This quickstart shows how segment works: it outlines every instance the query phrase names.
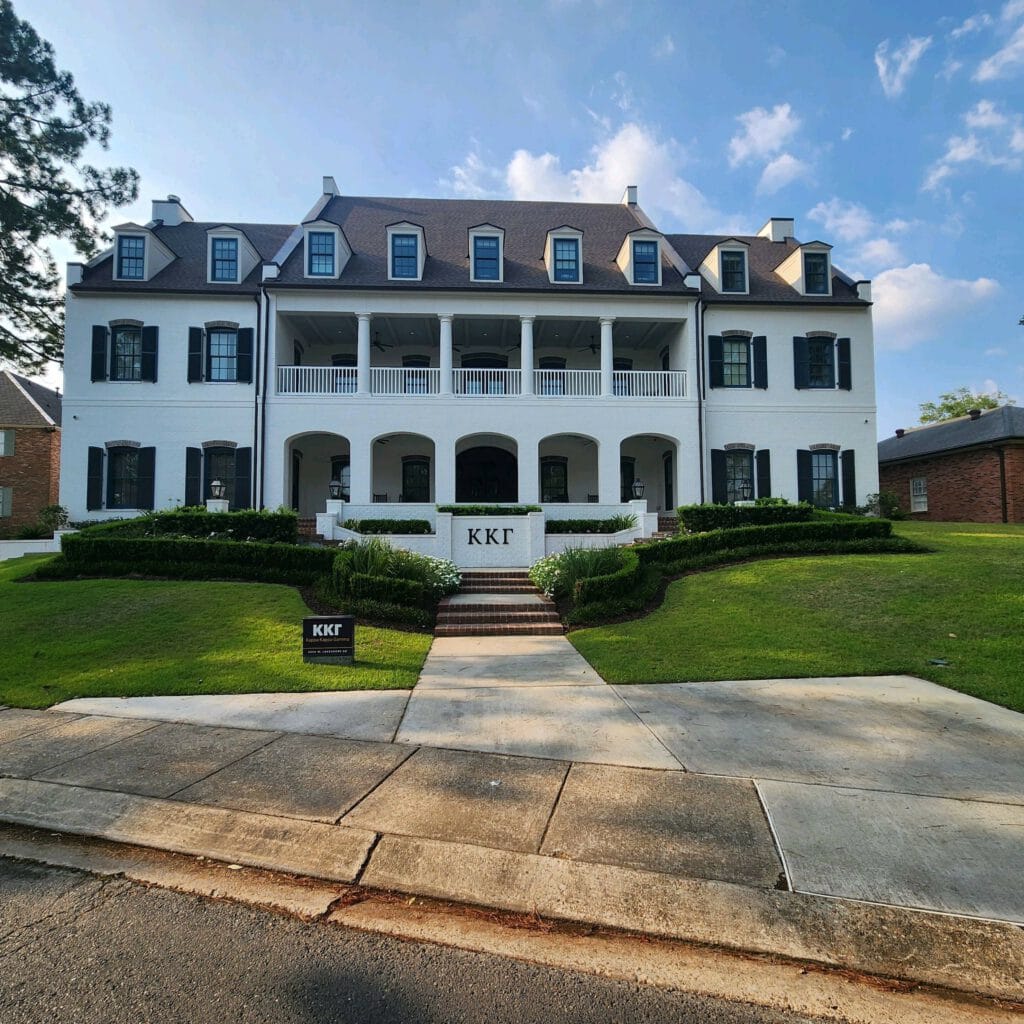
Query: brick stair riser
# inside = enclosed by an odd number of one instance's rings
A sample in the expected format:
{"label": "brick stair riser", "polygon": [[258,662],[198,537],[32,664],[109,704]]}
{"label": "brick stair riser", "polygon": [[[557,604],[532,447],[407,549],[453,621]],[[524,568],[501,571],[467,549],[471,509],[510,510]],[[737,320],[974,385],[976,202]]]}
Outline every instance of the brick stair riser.
{"label": "brick stair riser", "polygon": [[501,627],[509,625],[536,626],[561,626],[560,620],[557,615],[518,615],[496,616],[479,616],[471,614],[460,614],[437,618],[437,627],[443,627],[459,625],[489,627]]}
{"label": "brick stair riser", "polygon": [[534,624],[526,625],[513,625],[491,625],[483,626],[467,625],[437,626],[434,634],[439,637],[464,636],[537,635],[541,636],[564,635],[564,628],[561,624],[555,625]]}
{"label": "brick stair riser", "polygon": [[461,579],[461,586],[466,587],[495,586],[503,585],[534,586],[528,577],[498,576],[491,577],[469,576],[463,575]]}
{"label": "brick stair riser", "polygon": [[532,593],[536,592],[536,588],[532,585],[512,584],[506,585],[500,584],[484,585],[480,585],[462,586],[459,592],[463,594],[486,593],[507,593],[511,594],[528,593]]}

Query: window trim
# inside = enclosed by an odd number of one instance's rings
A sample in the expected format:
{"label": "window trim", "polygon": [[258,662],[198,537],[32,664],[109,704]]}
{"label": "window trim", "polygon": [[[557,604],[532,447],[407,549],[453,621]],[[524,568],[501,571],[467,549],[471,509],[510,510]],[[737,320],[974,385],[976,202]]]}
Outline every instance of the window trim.
{"label": "window trim", "polygon": [[[311,227],[306,231],[305,244],[305,276],[311,278],[336,278],[338,274],[338,233],[327,228]],[[312,243],[315,236],[331,238],[331,267],[329,271],[317,271],[313,269],[313,256],[323,258],[325,253],[313,253]]]}
{"label": "window trim", "polygon": [[[215,284],[236,284],[240,282],[241,266],[241,246],[238,234],[221,233],[210,235],[208,245],[208,283]],[[217,242],[233,242],[235,249],[235,273],[233,277],[216,277],[216,271],[217,259],[215,255]]]}
{"label": "window trim", "polygon": [[[562,235],[554,234],[551,240],[551,274],[553,283],[566,284],[582,284],[582,252],[581,239],[574,235]],[[575,267],[576,273],[574,278],[559,277],[558,261],[559,263],[558,248],[559,243],[571,243],[575,249]]]}
{"label": "window trim", "polygon": [[14,428],[2,428],[0,431],[0,457],[10,457],[14,455],[16,451],[16,432]]}
{"label": "window trim", "polygon": [[[929,511],[928,506],[927,479],[926,475],[921,477],[912,477],[910,480],[910,513],[925,513]],[[916,487],[919,483],[922,487]]]}
{"label": "window trim", "polygon": [[[239,328],[226,325],[209,325],[204,330],[204,352],[203,383],[222,384],[238,384],[238,340]],[[234,353],[232,357],[234,366],[234,376],[229,378],[213,377],[213,362],[214,358],[212,342],[213,336],[218,334],[231,335],[234,339]]]}
{"label": "window trim", "polygon": [[[837,445],[814,445],[809,448],[810,454],[810,468],[811,502],[816,507],[826,509],[837,509],[841,508],[840,485],[840,468],[839,461],[840,451]],[[815,467],[820,457],[829,457],[831,468],[831,478],[833,494],[833,500],[827,504],[820,504],[815,500],[817,492]]]}
{"label": "window trim", "polygon": [[[830,252],[826,251],[804,249],[802,253],[801,271],[803,286],[803,292],[805,296],[827,297],[831,296],[831,265]],[[811,291],[808,287],[807,262],[808,257],[824,258],[824,289],[820,291]]]}
{"label": "window trim", "polygon": [[[734,246],[732,247],[720,247],[719,252],[719,274],[720,294],[749,294],[749,263],[747,249]],[[742,288],[727,288],[725,280],[725,256],[740,256],[742,262],[743,284]]]}
{"label": "window trim", "polygon": [[[732,389],[749,390],[753,387],[752,356],[752,336],[744,334],[722,334],[722,388]],[[726,369],[730,365],[739,365],[726,359],[727,348],[731,344],[740,344],[744,346],[746,357],[745,363],[746,371],[746,381],[742,383],[728,383]]]}
{"label": "window trim", "polygon": [[[469,240],[470,280],[475,283],[500,284],[504,282],[504,230],[492,226],[486,226],[470,229]],[[482,278],[477,274],[476,263],[476,245],[478,239],[494,239],[497,243],[496,268],[497,276],[492,278]]]}
{"label": "window trim", "polygon": [[[425,234],[421,226],[408,221],[403,221],[388,226],[386,230],[387,245],[386,254],[388,280],[398,282],[422,281],[427,253]],[[398,237],[412,236],[416,241],[415,264],[415,273],[411,275],[395,276],[395,263],[394,240]]]}
{"label": "window trim", "polygon": [[[114,270],[113,279],[119,281],[148,281],[149,246],[147,235],[143,233],[125,232],[115,235]],[[142,245],[142,269],[140,274],[127,276],[122,273],[122,259],[126,258],[122,255],[122,241],[140,241]],[[132,256],[128,259],[137,259],[138,257]]]}
{"label": "window trim", "polygon": [[[632,238],[630,243],[631,280],[633,285],[642,286],[659,286],[661,282],[661,252],[660,239],[650,238]],[[635,248],[640,245],[654,247],[654,253],[651,265],[653,272],[653,278],[649,280],[639,280],[637,274],[638,261]]]}

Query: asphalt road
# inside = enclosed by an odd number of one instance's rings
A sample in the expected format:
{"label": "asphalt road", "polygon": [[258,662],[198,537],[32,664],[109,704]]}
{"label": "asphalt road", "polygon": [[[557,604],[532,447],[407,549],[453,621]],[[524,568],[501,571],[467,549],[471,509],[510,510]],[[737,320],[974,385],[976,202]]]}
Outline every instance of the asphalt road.
{"label": "asphalt road", "polygon": [[200,1022],[260,1024],[309,1024],[313,1022],[474,1022],[522,1024],[529,1022],[700,1024],[797,1024],[808,1019],[479,954],[299,921],[270,913],[57,869],[0,859],[0,1020],[5,1024],[87,1024],[191,1024]]}

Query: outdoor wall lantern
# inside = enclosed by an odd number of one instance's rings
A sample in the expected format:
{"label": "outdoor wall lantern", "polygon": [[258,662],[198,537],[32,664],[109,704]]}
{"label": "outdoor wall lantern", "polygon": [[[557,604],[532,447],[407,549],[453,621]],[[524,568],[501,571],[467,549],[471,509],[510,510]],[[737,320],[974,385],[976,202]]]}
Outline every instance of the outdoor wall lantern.
{"label": "outdoor wall lantern", "polygon": [[217,500],[223,500],[226,496],[226,487],[225,483],[218,479],[210,481],[210,488],[211,498]]}
{"label": "outdoor wall lantern", "polygon": [[645,483],[642,479],[636,478],[632,484],[632,493],[635,499],[643,498],[645,491]]}
{"label": "outdoor wall lantern", "polygon": [[753,495],[753,486],[748,482],[739,484],[738,489],[739,499],[743,501],[749,501]]}
{"label": "outdoor wall lantern", "polygon": [[338,479],[332,479],[329,483],[329,495],[332,500],[339,500],[342,496],[342,482]]}

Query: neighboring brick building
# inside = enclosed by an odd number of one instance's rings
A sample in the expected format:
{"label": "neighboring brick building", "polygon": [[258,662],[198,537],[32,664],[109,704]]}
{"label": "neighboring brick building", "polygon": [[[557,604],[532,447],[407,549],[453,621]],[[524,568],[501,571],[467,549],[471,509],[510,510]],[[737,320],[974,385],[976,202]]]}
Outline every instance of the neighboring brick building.
{"label": "neighboring brick building", "polygon": [[895,493],[902,508],[916,519],[950,521],[999,522],[1024,522],[1024,409],[1006,406],[947,421],[897,432],[895,436],[881,441],[878,446],[880,490]]}
{"label": "neighboring brick building", "polygon": [[23,526],[36,522],[40,511],[47,506],[57,503],[60,457],[61,395],[8,370],[0,370],[0,536],[12,532]]}

